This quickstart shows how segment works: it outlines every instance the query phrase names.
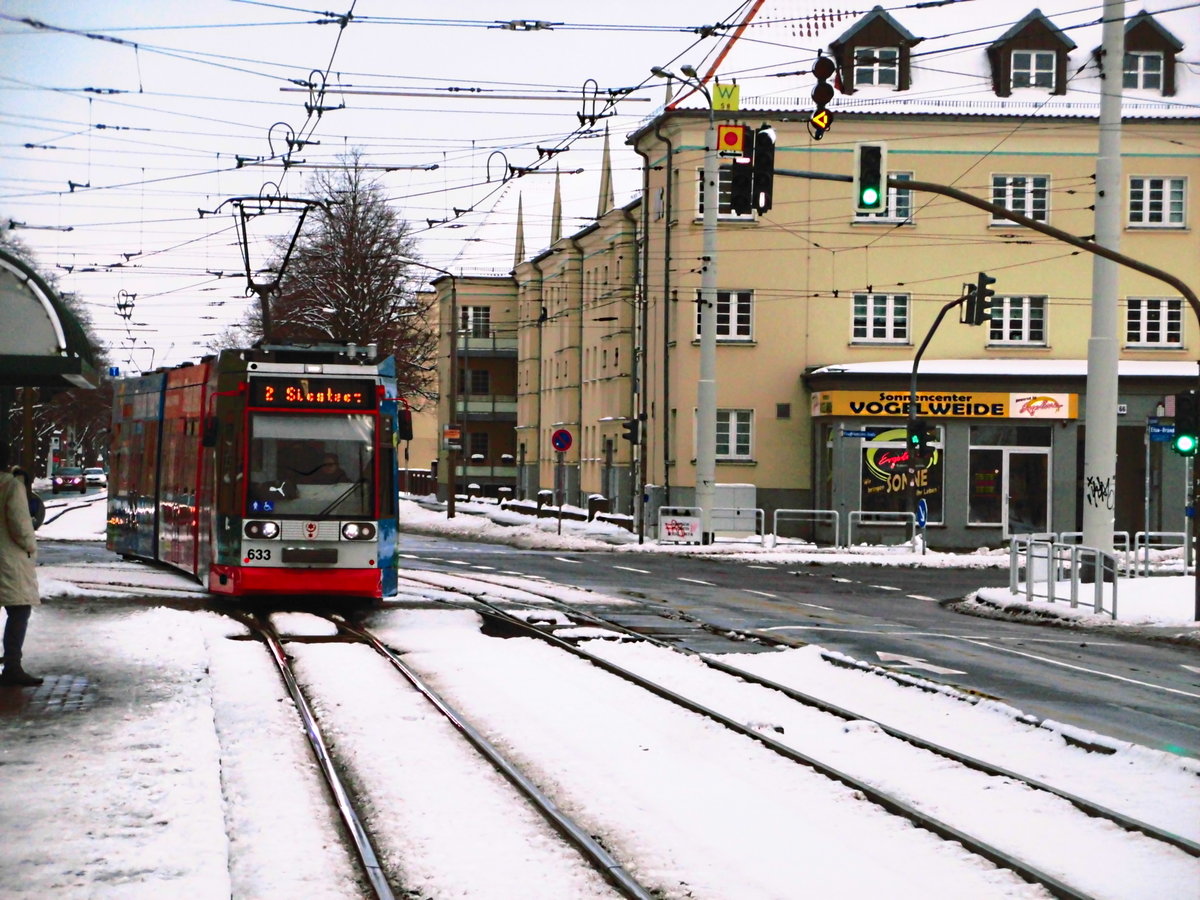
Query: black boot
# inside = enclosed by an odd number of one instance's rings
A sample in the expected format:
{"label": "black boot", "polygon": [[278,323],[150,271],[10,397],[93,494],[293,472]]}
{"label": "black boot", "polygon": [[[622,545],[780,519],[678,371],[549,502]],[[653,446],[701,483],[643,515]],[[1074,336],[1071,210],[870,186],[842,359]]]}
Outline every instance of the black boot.
{"label": "black boot", "polygon": [[19,663],[6,664],[0,676],[0,686],[17,686],[24,687],[37,686],[44,683],[44,679],[27,673]]}

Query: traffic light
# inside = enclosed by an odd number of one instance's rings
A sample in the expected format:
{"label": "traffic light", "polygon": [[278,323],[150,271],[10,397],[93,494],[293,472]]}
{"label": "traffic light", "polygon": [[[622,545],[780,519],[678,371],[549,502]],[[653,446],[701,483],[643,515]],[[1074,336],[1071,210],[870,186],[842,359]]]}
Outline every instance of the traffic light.
{"label": "traffic light", "polygon": [[1189,457],[1195,456],[1200,446],[1200,396],[1195,389],[1175,394],[1175,432],[1171,444],[1171,449],[1180,456]]}
{"label": "traffic light", "polygon": [[991,320],[991,309],[995,292],[990,286],[996,282],[996,278],[990,277],[985,273],[979,272],[973,295],[968,300],[968,321],[973,325],[979,325]]}
{"label": "traffic light", "polygon": [[775,162],[775,131],[765,124],[755,132],[753,162],[753,204],[756,211],[760,214],[766,213],[772,206],[773,182]]}
{"label": "traffic light", "polygon": [[887,193],[886,179],[887,165],[887,144],[882,142],[856,144],[855,151],[854,197],[856,213],[874,213],[883,211],[886,207]]}
{"label": "traffic light", "polygon": [[639,443],[641,423],[639,419],[630,419],[622,423],[622,427],[625,433],[622,437],[635,445]]}
{"label": "traffic light", "polygon": [[910,418],[907,423],[906,443],[910,468],[924,468],[928,466],[933,454],[933,449],[931,445],[931,430],[929,425],[924,419]]}
{"label": "traffic light", "polygon": [[733,213],[739,215],[749,215],[754,208],[754,171],[751,157],[734,158],[730,163],[731,175],[731,184],[730,203]]}
{"label": "traffic light", "polygon": [[816,107],[809,119],[809,130],[814,140],[820,140],[831,126],[832,116],[826,107],[833,97],[835,92],[834,87],[827,80],[835,74],[836,66],[832,59],[824,56],[818,56],[812,67],[812,73],[818,81],[810,94]]}

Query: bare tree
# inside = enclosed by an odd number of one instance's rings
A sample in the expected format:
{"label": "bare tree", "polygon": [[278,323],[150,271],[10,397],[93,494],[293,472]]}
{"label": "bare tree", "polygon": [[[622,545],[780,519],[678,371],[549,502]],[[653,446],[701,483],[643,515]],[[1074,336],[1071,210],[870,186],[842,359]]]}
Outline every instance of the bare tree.
{"label": "bare tree", "polygon": [[[381,352],[395,356],[400,390],[408,396],[428,395],[432,389],[437,341],[436,316],[431,316],[432,296],[415,288],[424,281],[409,262],[416,258],[416,244],[408,225],[388,203],[380,185],[370,178],[357,153],[350,155],[342,168],[316,174],[309,187],[309,194],[327,204],[310,212],[271,304],[273,340],[304,342],[353,342],[361,345],[376,344]],[[262,335],[259,311],[252,306],[242,326],[253,335]]]}

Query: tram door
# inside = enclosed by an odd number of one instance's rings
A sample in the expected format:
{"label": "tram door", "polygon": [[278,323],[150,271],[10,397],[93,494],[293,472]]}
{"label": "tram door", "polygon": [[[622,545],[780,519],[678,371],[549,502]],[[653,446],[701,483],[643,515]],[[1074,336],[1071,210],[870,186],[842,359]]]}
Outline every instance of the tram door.
{"label": "tram door", "polygon": [[1004,527],[1005,535],[1039,533],[1049,531],[1049,486],[1048,482],[1049,454],[1044,451],[1009,450],[1004,450],[1004,481],[1006,498]]}

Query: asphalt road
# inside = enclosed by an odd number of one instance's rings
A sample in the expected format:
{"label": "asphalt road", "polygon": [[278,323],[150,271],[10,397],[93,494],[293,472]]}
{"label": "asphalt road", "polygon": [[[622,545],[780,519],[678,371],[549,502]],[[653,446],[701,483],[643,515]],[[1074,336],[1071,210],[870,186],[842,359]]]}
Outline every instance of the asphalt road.
{"label": "asphalt road", "polygon": [[665,604],[715,625],[770,633],[836,650],[862,660],[1006,702],[1027,713],[1181,755],[1200,757],[1200,656],[1194,649],[1117,633],[1114,629],[1081,630],[965,615],[952,604],[980,587],[1007,585],[1007,570],[901,568],[865,565],[790,566],[652,554],[533,551],[405,535],[402,543],[407,565],[443,571],[469,572],[471,565],[518,572],[626,598]]}

